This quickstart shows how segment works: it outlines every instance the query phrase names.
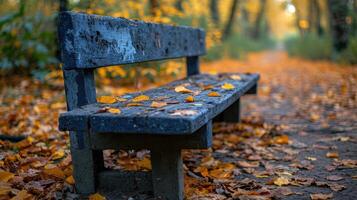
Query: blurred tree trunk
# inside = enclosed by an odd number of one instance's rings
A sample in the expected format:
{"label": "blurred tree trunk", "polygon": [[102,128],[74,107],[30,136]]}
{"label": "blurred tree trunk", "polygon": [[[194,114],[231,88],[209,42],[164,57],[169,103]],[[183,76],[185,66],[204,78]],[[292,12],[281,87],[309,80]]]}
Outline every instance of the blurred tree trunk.
{"label": "blurred tree trunk", "polygon": [[302,21],[301,14],[298,4],[296,0],[293,0],[292,3],[294,6],[296,10],[295,13],[295,20],[296,18],[295,22],[296,26],[298,29],[301,36],[303,36],[305,32],[303,28],[301,27],[300,23],[301,19]]}
{"label": "blurred tree trunk", "polygon": [[265,13],[266,5],[267,0],[260,0],[260,8],[255,21],[253,29],[251,34],[252,38],[256,39],[260,38],[262,29],[261,30],[262,26],[263,18]]}
{"label": "blurred tree trunk", "polygon": [[357,0],[355,0],[353,1],[352,14],[352,19],[351,30],[351,34],[355,36],[357,35]]}
{"label": "blurred tree trunk", "polygon": [[333,39],[333,45],[334,49],[336,52],[340,52],[347,48],[349,39],[349,26],[346,19],[347,19],[348,15],[348,4],[349,0],[328,0],[329,18],[330,25]]}
{"label": "blurred tree trunk", "polygon": [[182,7],[183,0],[177,0],[175,4],[176,9],[182,12],[183,10],[183,5]]}
{"label": "blurred tree trunk", "polygon": [[150,0],[150,12],[153,17],[156,17],[158,14],[159,7],[159,3],[158,0]]}
{"label": "blurred tree trunk", "polygon": [[228,38],[231,34],[233,25],[235,20],[236,12],[238,5],[238,0],[233,0],[230,13],[229,18],[226,25],[224,30],[222,39],[224,40]]}
{"label": "blurred tree trunk", "polygon": [[243,7],[241,11],[242,13],[241,17],[242,16],[241,24],[242,22],[243,31],[246,36],[249,36],[250,34],[250,30],[249,17],[249,13],[245,7]]}
{"label": "blurred tree trunk", "polygon": [[309,23],[309,27],[308,31],[311,32],[316,31],[316,32],[320,37],[323,33],[323,29],[321,25],[321,11],[320,6],[318,0],[310,0],[308,5],[309,7],[308,19]]}
{"label": "blurred tree trunk", "polygon": [[213,22],[216,27],[219,27],[220,21],[219,13],[218,8],[218,4],[217,6],[218,0],[211,0],[210,3],[210,9],[211,15]]}

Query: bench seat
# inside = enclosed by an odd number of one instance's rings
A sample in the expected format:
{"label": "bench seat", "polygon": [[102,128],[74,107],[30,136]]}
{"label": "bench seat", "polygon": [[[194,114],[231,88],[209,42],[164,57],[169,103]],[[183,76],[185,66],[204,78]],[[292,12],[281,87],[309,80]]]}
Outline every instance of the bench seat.
{"label": "bench seat", "polygon": [[[230,106],[235,102],[243,95],[256,86],[259,79],[259,74],[220,74],[216,75],[201,74],[175,81],[161,87],[142,92],[127,94],[120,97],[127,100],[112,104],[106,104],[98,103],[86,105],[60,115],[59,122],[59,128],[63,131],[85,131],[89,130],[96,133],[138,134],[175,135],[181,135],[192,134]],[[121,114],[114,114],[107,112],[99,112],[106,106],[118,108],[121,110]],[[140,95],[150,96],[150,100],[133,103],[132,99]],[[191,93],[183,93],[174,91],[177,86],[183,86],[193,92]],[[160,102],[167,102],[166,106],[155,108],[151,106],[153,101]],[[228,90],[221,87],[225,82],[234,85],[234,89]],[[194,96],[195,101],[191,103],[184,102],[188,95]],[[218,97],[212,97],[207,94],[212,92],[216,92],[221,95]]]}

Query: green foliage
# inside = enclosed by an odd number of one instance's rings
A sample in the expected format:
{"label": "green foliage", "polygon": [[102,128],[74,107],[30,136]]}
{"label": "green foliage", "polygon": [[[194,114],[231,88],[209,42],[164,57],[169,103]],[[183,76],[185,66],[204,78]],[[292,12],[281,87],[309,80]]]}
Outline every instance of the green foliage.
{"label": "green foliage", "polygon": [[52,65],[58,62],[55,56],[56,52],[56,34],[54,25],[55,19],[54,15],[49,17],[40,12],[30,15],[26,15],[24,9],[24,3],[20,8],[18,12],[6,15],[0,18],[0,70],[1,68],[3,73],[15,71],[19,74],[31,74],[37,76],[43,77],[44,69],[52,64]]}
{"label": "green foliage", "polygon": [[357,35],[352,37],[351,36],[347,49],[344,50],[338,58],[338,62],[345,64],[357,64]]}
{"label": "green foliage", "polygon": [[342,53],[338,54],[333,51],[332,40],[330,37],[326,36],[319,37],[315,34],[308,34],[302,37],[291,37],[285,40],[285,46],[289,54],[289,55],[314,60],[322,60],[320,59],[329,60],[334,60],[339,63],[346,64],[357,64],[357,36],[351,36],[349,42],[348,47]]}
{"label": "green foliage", "polygon": [[274,40],[268,37],[265,37],[255,40],[250,37],[246,36],[243,34],[234,34],[229,38],[221,44],[216,45],[208,49],[207,55],[204,58],[209,61],[220,59],[226,56],[227,57],[237,59],[243,59],[246,55],[247,53],[260,51],[272,48],[274,48],[275,44]]}
{"label": "green foliage", "polygon": [[291,37],[286,39],[285,41],[285,45],[286,49],[291,56],[295,56],[313,60],[326,59],[330,59],[333,52],[332,42],[330,37],[326,36],[324,36],[320,37],[315,34],[311,33],[302,37],[296,36],[298,37]]}

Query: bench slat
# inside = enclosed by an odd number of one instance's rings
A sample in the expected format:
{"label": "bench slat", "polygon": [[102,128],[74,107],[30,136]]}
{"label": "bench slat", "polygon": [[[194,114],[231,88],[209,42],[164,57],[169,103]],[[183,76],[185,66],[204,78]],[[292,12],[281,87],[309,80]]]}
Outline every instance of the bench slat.
{"label": "bench slat", "polygon": [[[122,96],[128,99],[126,102],[119,102],[114,104],[110,104],[111,107],[117,107],[121,109],[121,114],[103,113],[97,111],[109,104],[93,104],[81,107],[81,109],[77,109],[60,115],[60,123],[59,125],[61,130],[87,130],[89,129],[93,132],[131,133],[150,134],[165,134],[172,135],[189,134],[193,133],[231,105],[256,84],[259,78],[258,74],[240,75],[243,80],[233,80],[231,75],[226,74],[222,75],[212,75],[202,74],[195,75],[185,79],[176,81],[162,87],[157,88],[140,93],[135,93]],[[186,103],[185,99],[189,94],[176,93],[174,88],[180,85],[186,85],[187,89],[197,92],[194,103]],[[128,107],[128,103],[132,103],[131,99],[142,94],[151,97],[150,101],[140,102],[143,106]],[[174,103],[161,108],[154,108],[150,107],[152,101],[164,101],[170,103]],[[230,83],[236,87],[232,90],[227,90],[220,88],[224,83]],[[222,96],[218,97],[209,97],[208,92],[217,91]],[[211,85],[213,89],[203,90],[201,85]]]}
{"label": "bench slat", "polygon": [[106,16],[90,15],[81,13],[67,12],[61,12],[59,16],[60,23],[59,30],[59,37],[61,44],[62,60],[64,64],[63,69],[76,69],[95,68],[105,66],[124,64],[182,57],[205,55],[205,32],[201,29],[182,26],[173,26],[126,19],[122,18],[115,18]]}

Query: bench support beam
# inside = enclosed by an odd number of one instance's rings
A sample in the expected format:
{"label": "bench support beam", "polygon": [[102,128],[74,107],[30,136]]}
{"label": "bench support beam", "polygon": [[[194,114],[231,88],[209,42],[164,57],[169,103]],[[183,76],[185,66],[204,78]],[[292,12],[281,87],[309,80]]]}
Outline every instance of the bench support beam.
{"label": "bench support beam", "polygon": [[187,73],[187,77],[193,75],[195,75],[200,74],[199,63],[199,56],[190,56],[192,57],[187,57],[186,59]]}
{"label": "bench support beam", "polygon": [[[76,184],[76,189],[79,194],[87,194],[94,193],[96,190],[97,181],[96,179],[98,171],[101,171],[104,167],[103,154],[101,150],[92,150],[89,131],[79,131],[75,132],[70,132],[71,151],[73,168],[73,174]],[[66,96],[67,104],[67,108],[69,111],[84,105],[90,104],[96,102],[96,95],[94,77],[94,73],[92,69],[87,70],[63,70]]]}
{"label": "bench support beam", "polygon": [[213,120],[216,122],[230,122],[235,123],[240,122],[240,99],[239,99],[236,101],[220,114]]}
{"label": "bench support beam", "polygon": [[163,149],[152,149],[151,151],[152,173],[154,194],[156,198],[160,199],[175,200],[183,200],[184,194],[184,185],[183,168],[183,164],[181,154],[181,149],[171,148],[167,148]]}

